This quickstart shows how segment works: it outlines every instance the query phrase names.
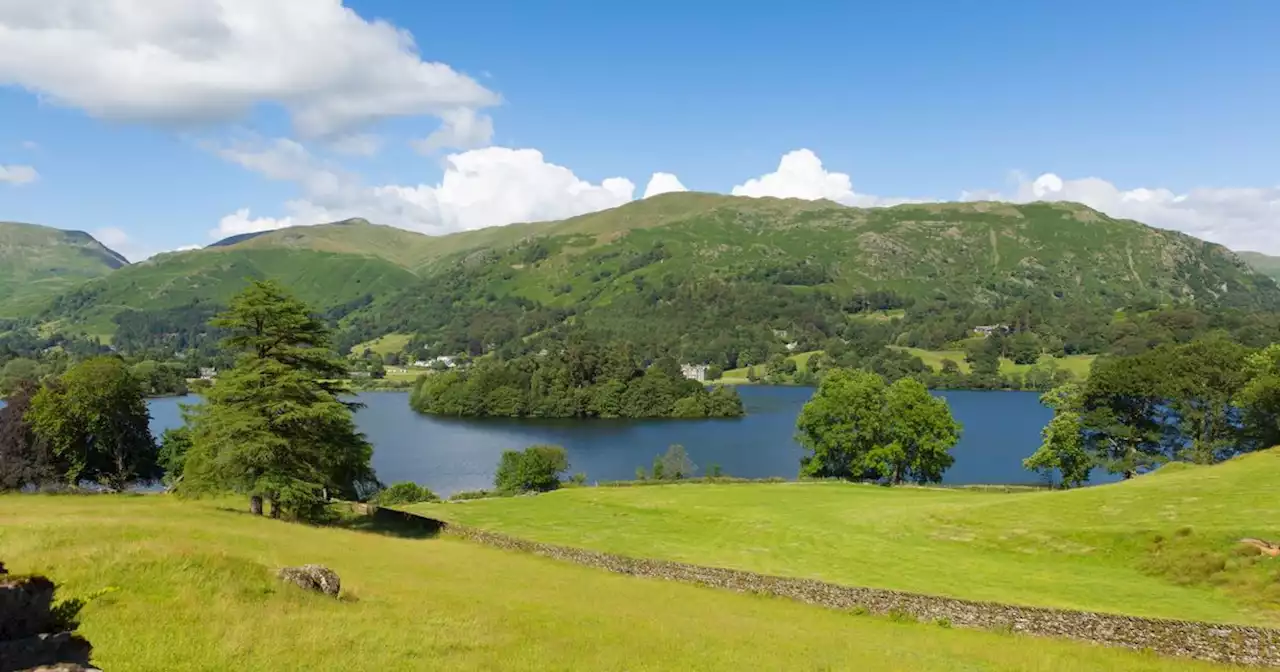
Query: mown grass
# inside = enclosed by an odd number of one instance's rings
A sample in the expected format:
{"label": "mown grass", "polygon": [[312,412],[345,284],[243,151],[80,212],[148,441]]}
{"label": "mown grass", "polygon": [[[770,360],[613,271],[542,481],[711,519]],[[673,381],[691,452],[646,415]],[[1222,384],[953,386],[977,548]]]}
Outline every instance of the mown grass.
{"label": "mown grass", "polygon": [[412,334],[391,333],[353,346],[350,350],[351,354],[359,356],[367,349],[379,356],[402,352],[412,338]]}
{"label": "mown grass", "polygon": [[[966,362],[964,350],[927,350],[914,348],[890,346],[920,358],[924,363],[935,371],[941,371],[945,359],[955,361],[962,373],[970,373],[970,365]],[[1059,357],[1043,354],[1040,359],[1041,364],[1055,363],[1059,369],[1068,370],[1076,379],[1087,378],[1096,355],[1070,355]],[[1030,370],[1032,365],[1018,364],[1009,359],[1002,358],[1000,362],[1000,373],[1004,375],[1023,374]]]}
{"label": "mown grass", "polygon": [[1280,449],[1243,457],[1218,466],[1169,469],[1123,483],[1069,491],[1002,493],[926,488],[888,488],[835,483],[704,485],[633,488],[578,488],[536,497],[412,507],[418,512],[536,540],[624,554],[980,600],[1194,620],[1280,625],[1280,560],[1246,552],[1237,542],[1241,537],[1278,537]]}
{"label": "mown grass", "polygon": [[[9,496],[0,496],[0,548],[11,571],[45,573],[59,582],[63,596],[83,595],[105,587],[118,588],[84,608],[81,631],[95,646],[95,663],[110,671],[155,670],[648,670],[837,669],[880,670],[1211,670],[1223,667],[1062,641],[953,629],[821,609],[788,601],[613,574],[447,538],[419,539],[343,529],[310,527],[253,517],[206,502],[185,502],[166,496]],[[345,595],[340,601],[306,593],[272,578],[277,566],[320,562],[338,571]]]}
{"label": "mown grass", "polygon": [[[735,369],[725,370],[718,382],[730,384],[746,384],[750,382],[748,378],[748,367],[740,367]],[[819,350],[791,354],[786,359],[796,362],[798,372],[807,370],[809,360],[814,356],[822,353]],[[761,364],[755,367],[759,375],[764,376],[766,366]]]}

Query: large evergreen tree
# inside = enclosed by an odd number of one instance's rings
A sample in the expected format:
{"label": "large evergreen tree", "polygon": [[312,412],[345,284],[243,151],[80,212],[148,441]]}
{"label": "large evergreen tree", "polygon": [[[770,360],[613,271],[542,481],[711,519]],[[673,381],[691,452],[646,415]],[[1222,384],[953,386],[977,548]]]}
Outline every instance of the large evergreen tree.
{"label": "large evergreen tree", "polygon": [[345,366],[330,346],[328,331],[306,306],[273,281],[257,281],[232,300],[230,308],[211,323],[228,334],[222,345],[237,354],[235,367],[221,373],[201,404],[191,407],[191,443],[184,462],[184,492],[230,490],[250,496],[251,510],[260,514],[262,499],[269,501],[273,517],[283,512],[297,518],[312,518],[321,511],[326,496],[359,497],[377,488],[370,462],[373,447],[355,428],[353,413],[360,405],[341,399],[348,390],[339,380],[345,375]]}

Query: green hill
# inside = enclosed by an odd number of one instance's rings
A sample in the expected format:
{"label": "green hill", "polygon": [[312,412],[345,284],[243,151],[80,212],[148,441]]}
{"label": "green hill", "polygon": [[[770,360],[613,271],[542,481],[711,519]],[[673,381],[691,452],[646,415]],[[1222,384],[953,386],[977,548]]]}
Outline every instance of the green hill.
{"label": "green hill", "polygon": [[[1056,321],[1065,341],[1087,311],[1107,324],[1118,309],[1175,305],[1268,312],[1280,306],[1280,289],[1225,248],[1184,235],[1112,218],[1078,204],[946,203],[859,210],[824,201],[761,199],[684,193],[668,194],[560,222],[503,227],[442,237],[421,272],[423,280],[353,316],[347,323],[359,342],[392,332],[421,334],[422,341],[455,351],[478,343],[502,345],[575,322],[612,337],[647,340],[648,349],[678,348],[689,360],[716,361],[737,340],[737,349],[783,338],[817,349],[824,339],[846,332],[851,314],[916,305],[920,312],[948,313],[944,332],[925,334],[916,346],[934,349],[967,336],[979,320]],[[1086,343],[1074,351],[1093,352]]]}
{"label": "green hill", "polygon": [[[442,352],[532,349],[544,338],[560,339],[568,329],[589,328],[601,337],[633,339],[644,354],[674,350],[684,359],[738,367],[749,358],[756,364],[791,340],[806,350],[822,349],[828,339],[871,331],[900,345],[936,350],[968,336],[973,325],[1018,320],[1035,325],[1064,343],[1063,354],[1100,352],[1102,331],[1118,311],[1178,305],[1271,314],[1280,306],[1280,289],[1223,247],[1106,215],[1077,204],[944,203],[858,210],[830,202],[681,193],[668,194],[561,221],[511,225],[433,237],[358,220],[236,236],[199,251],[165,255],[88,284],[58,299],[46,318],[109,336],[123,311],[170,311],[223,302],[248,277],[276,277],[341,323],[343,348],[394,333],[413,335],[412,347],[428,346]],[[905,326],[851,318],[877,310],[902,312]]]}
{"label": "green hill", "polygon": [[409,507],[425,514],[539,541],[630,555],[971,599],[1147,616],[1280,626],[1280,562],[1237,544],[1242,537],[1274,538],[1280,506],[1273,487],[1280,474],[1280,448],[1209,466],[1172,465],[1128,482],[1066,491],[1005,493],[936,488],[893,488],[835,483],[701,484],[574,488],[531,498],[507,498]]}
{"label": "green hill", "polygon": [[1243,260],[1251,267],[1261,273],[1273,278],[1280,279],[1280,257],[1272,256],[1256,252],[1246,251],[1236,253]]}
{"label": "green hill", "polygon": [[163,254],[86,283],[54,300],[45,317],[65,328],[82,329],[91,334],[111,335],[129,312],[145,320],[183,320],[192,307],[207,307],[199,312],[201,320],[243,288],[249,279],[274,279],[283,283],[301,298],[322,311],[358,304],[386,294],[417,279],[412,272],[380,257],[303,249],[225,247]]}
{"label": "green hill", "polygon": [[24,316],[38,312],[43,301],[88,279],[100,277],[129,263],[124,257],[104,246],[90,235],[79,231],[68,231],[30,224],[0,222],[0,317]]}

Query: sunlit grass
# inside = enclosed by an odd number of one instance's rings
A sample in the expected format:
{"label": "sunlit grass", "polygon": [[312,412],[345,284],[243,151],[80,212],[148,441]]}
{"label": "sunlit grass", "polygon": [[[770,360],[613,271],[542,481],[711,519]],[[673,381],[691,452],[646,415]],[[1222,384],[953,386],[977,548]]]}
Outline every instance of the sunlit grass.
{"label": "sunlit grass", "polygon": [[535,497],[413,507],[417,511],[537,540],[626,554],[973,599],[1152,616],[1227,622],[1280,624],[1280,559],[1241,554],[1239,538],[1275,536],[1280,507],[1274,484],[1280,479],[1280,452],[1272,450],[1213,467],[1170,469],[1129,482],[1072,491],[1005,493],[813,483],[656,486],[640,488],[578,488]]}
{"label": "sunlit grass", "polygon": [[[410,539],[332,528],[316,528],[253,517],[206,502],[191,503],[158,496],[0,496],[0,548],[11,571],[46,573],[60,583],[65,597],[112,586],[118,589],[84,609],[82,631],[95,646],[95,663],[109,670],[712,670],[774,669],[943,670],[1211,670],[1214,666],[1068,642],[905,623],[832,611],[788,601],[624,576],[451,539]],[[345,597],[339,600],[308,594],[272,578],[278,565],[325,563],[341,574]]]}

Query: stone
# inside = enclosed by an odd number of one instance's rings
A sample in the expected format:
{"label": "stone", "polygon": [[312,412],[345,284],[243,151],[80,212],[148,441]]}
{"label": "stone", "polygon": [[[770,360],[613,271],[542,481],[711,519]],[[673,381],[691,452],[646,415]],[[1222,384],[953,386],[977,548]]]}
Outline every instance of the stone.
{"label": "stone", "polygon": [[341,585],[339,576],[332,570],[321,565],[308,564],[301,567],[284,567],[279,570],[278,577],[282,580],[290,582],[302,588],[335,597],[339,594]]}
{"label": "stone", "polygon": [[72,663],[82,666],[88,666],[92,646],[83,638],[68,632],[53,634],[45,634],[9,641],[0,641],[0,672],[8,672],[67,663]]}
{"label": "stone", "polygon": [[0,641],[29,638],[44,632],[48,632],[56,627],[51,610],[55,588],[53,582],[44,577],[36,576],[15,578],[10,575],[0,580]]}

